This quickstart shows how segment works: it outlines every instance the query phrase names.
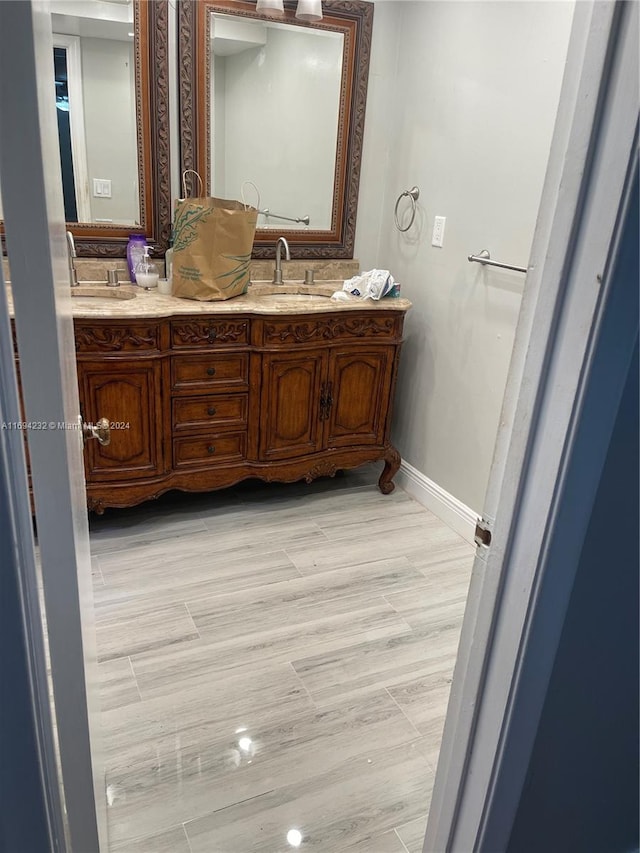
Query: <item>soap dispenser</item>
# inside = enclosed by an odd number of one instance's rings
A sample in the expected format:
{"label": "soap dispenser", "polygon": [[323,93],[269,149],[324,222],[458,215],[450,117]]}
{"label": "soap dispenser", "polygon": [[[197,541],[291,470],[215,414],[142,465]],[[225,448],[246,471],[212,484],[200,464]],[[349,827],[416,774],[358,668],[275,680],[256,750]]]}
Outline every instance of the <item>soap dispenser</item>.
{"label": "soap dispenser", "polygon": [[159,273],[156,264],[151,261],[149,257],[152,248],[145,244],[142,259],[136,264],[135,273],[136,283],[140,286],[148,289],[158,287]]}
{"label": "soap dispenser", "polygon": [[135,272],[136,265],[143,259],[143,249],[146,244],[146,238],[144,234],[134,234],[130,235],[126,250],[127,264],[129,274],[129,278],[132,283],[136,282]]}

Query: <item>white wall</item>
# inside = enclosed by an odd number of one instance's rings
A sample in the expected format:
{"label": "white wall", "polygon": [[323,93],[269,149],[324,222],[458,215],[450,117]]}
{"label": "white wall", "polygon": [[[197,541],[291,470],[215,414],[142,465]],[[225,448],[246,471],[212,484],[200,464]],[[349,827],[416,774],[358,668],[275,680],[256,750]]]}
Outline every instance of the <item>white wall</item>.
{"label": "white wall", "polygon": [[[110,218],[115,223],[134,224],[139,221],[136,126],[132,78],[134,61],[132,42],[82,37],[81,42],[85,123],[91,214],[91,220]],[[112,180],[112,198],[93,198],[93,177]]]}
{"label": "white wall", "polygon": [[[310,216],[310,228],[328,229],[331,224],[339,95],[342,63],[342,39],[311,31],[267,27],[267,45],[225,57],[225,192],[230,197],[238,197],[243,180],[252,180],[260,189],[262,207],[287,216]],[[260,216],[259,227],[286,228],[290,223],[275,219],[264,220]]]}
{"label": "white wall", "polygon": [[[213,152],[212,165],[213,195],[225,198],[227,197],[226,181],[226,124],[225,117],[226,113],[225,106],[226,100],[225,96],[226,82],[226,61],[225,57],[214,56],[212,67],[212,92],[213,102],[211,112],[211,143]],[[253,202],[253,196],[249,199]]]}
{"label": "white wall", "polygon": [[[467,255],[487,247],[495,259],[527,266],[556,113],[574,5],[568,2],[403,2],[375,3],[373,54],[366,122],[363,169],[355,251],[364,269],[376,266],[390,269],[414,306],[407,319],[396,400],[393,438],[405,460],[475,511],[482,509],[525,276],[468,264]],[[416,184],[421,190],[417,223],[403,236],[393,226],[393,209],[398,193]],[[430,246],[434,215],[447,216],[443,249]]]}

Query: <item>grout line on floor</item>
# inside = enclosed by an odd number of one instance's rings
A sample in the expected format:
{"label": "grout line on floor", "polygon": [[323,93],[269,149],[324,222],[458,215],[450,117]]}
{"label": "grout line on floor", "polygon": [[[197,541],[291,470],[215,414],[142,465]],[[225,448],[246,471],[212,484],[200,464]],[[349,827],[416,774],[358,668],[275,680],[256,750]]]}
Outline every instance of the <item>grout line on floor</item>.
{"label": "grout line on floor", "polygon": [[404,843],[397,830],[397,827],[394,827],[393,830],[401,844],[403,848],[406,853],[410,853],[410,852]]}
{"label": "grout line on floor", "polygon": [[[423,733],[419,731],[419,730],[411,720],[399,704],[392,695],[387,687],[385,685],[384,689],[385,691],[405,718],[409,723],[416,733],[418,737],[424,737]],[[428,761],[426,762],[430,765]]]}
{"label": "grout line on floor", "polygon": [[295,677],[300,684],[302,688],[305,692],[312,704],[313,708],[319,710],[319,706],[317,705],[308,689],[304,683],[302,679],[296,671],[292,661],[287,662],[291,668],[293,672]]}
{"label": "grout line on floor", "polygon": [[183,821],[182,826],[183,832],[187,842],[188,850],[192,853],[192,848],[191,846],[189,837],[187,832],[185,823]]}
{"label": "grout line on floor", "polygon": [[198,639],[202,639],[200,632],[198,628],[189,609],[187,602],[183,601],[184,607],[198,637]]}
{"label": "grout line on floor", "polygon": [[131,656],[127,656],[127,658],[134,681],[137,693],[141,702],[143,701],[136,674],[133,667]]}
{"label": "grout line on floor", "polygon": [[[390,602],[385,594],[380,595],[384,601],[390,606],[395,613],[399,613],[399,611]],[[398,592],[402,592],[406,590],[401,590]]]}
{"label": "grout line on floor", "polygon": [[[299,578],[304,578],[305,576],[300,570],[295,563],[287,551],[286,547],[275,553],[279,553],[282,552],[290,564],[293,569],[297,572]],[[297,578],[293,578],[284,582],[288,583],[292,580],[294,580]]]}
{"label": "grout line on floor", "polygon": [[330,541],[324,532],[320,527],[315,521],[311,520],[311,522],[310,522],[316,529],[322,538],[324,540],[322,544],[325,544],[330,542]]}

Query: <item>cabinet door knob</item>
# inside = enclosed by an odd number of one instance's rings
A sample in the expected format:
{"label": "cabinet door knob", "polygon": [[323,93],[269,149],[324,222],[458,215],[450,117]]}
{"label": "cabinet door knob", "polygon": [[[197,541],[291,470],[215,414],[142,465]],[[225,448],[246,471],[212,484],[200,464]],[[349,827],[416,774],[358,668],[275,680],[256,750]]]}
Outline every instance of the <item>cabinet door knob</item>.
{"label": "cabinet door knob", "polygon": [[216,371],[215,372],[215,368],[211,367],[210,366],[207,370],[207,375],[212,376],[214,376]]}
{"label": "cabinet door knob", "polygon": [[210,416],[214,416],[216,413],[216,408],[214,407],[209,407],[207,411],[208,415]]}
{"label": "cabinet door knob", "polygon": [[106,446],[110,444],[110,421],[104,417],[99,419],[95,425],[82,422],[82,426],[83,440],[85,441],[90,438],[96,438],[101,445]]}
{"label": "cabinet door knob", "polygon": [[207,449],[209,454],[214,454],[215,452],[215,446],[211,445],[209,445]]}

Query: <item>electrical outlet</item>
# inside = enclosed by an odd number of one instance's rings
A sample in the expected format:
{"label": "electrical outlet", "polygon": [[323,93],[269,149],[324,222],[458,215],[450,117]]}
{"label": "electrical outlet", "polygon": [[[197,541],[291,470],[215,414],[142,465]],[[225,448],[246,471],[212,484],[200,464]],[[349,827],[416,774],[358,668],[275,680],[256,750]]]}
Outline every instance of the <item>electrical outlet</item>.
{"label": "electrical outlet", "polygon": [[111,198],[112,196],[111,179],[105,179],[93,178],[93,196],[103,198]]}
{"label": "electrical outlet", "polygon": [[444,234],[446,221],[446,217],[442,216],[435,216],[432,237],[432,246],[439,247],[443,247]]}

